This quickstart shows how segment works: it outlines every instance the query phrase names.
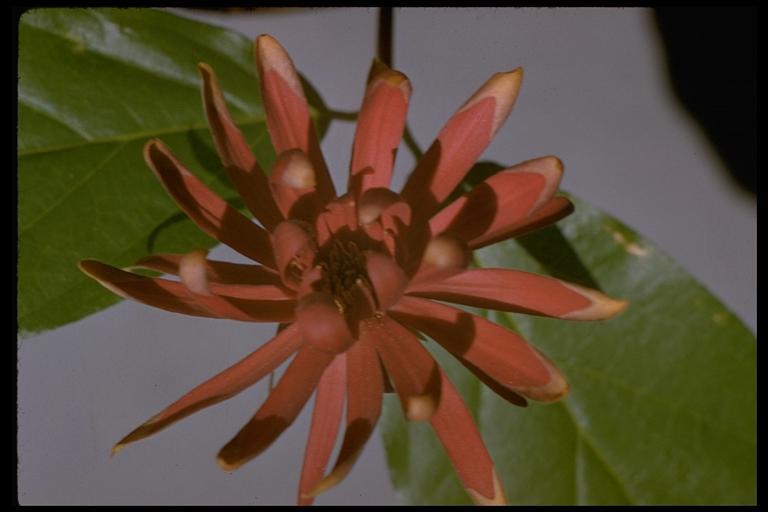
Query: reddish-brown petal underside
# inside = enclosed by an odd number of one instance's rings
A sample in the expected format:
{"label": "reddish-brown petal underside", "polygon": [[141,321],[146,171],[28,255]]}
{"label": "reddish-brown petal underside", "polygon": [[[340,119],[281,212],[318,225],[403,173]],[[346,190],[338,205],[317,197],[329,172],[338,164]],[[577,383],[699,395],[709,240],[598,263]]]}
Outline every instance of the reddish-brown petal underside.
{"label": "reddish-brown petal underside", "polygon": [[413,421],[424,421],[430,418],[440,399],[440,386],[439,367],[427,350],[423,347],[415,335],[397,322],[385,315],[363,321],[360,330],[362,339],[370,343],[375,347],[398,394],[406,417]]}
{"label": "reddish-brown petal underside", "polygon": [[546,204],[557,190],[562,174],[562,164],[556,157],[543,157],[521,163],[511,168],[498,172],[457,199],[429,220],[430,232],[437,234],[447,231],[465,240],[471,248],[475,248],[486,239],[508,230],[510,226],[516,225],[532,216],[535,212]]}
{"label": "reddish-brown petal underside", "polygon": [[439,343],[461,361],[467,361],[503,386],[530,399],[545,402],[557,401],[568,393],[568,384],[558,369],[545,357],[518,335],[485,319],[449,306],[414,297],[405,296],[390,311],[391,315],[399,321],[424,333]]}
{"label": "reddish-brown petal underside", "polygon": [[[207,260],[209,272],[208,276],[211,284],[275,285],[282,285],[280,277],[275,271],[259,265],[234,263],[225,261]],[[178,275],[179,264],[184,254],[158,253],[142,258],[129,268],[144,268],[172,275]]]}
{"label": "reddish-brown petal underside", "polygon": [[291,326],[279,332],[274,338],[237,363],[196,387],[165,409],[134,430],[117,443],[113,449],[113,454],[122,449],[125,445],[147,437],[204,408],[228,399],[254,384],[275,369],[292,354],[298,350],[301,344],[301,339],[297,326]]}
{"label": "reddish-brown petal underside", "polygon": [[347,351],[347,415],[345,436],[332,472],[307,492],[307,496],[316,496],[335,486],[343,480],[351,470],[371,435],[380,415],[384,386],[379,359],[375,350],[368,340],[362,339]]}
{"label": "reddish-brown petal underside", "polygon": [[330,457],[334,447],[342,416],[347,379],[347,354],[343,353],[336,356],[331,364],[325,371],[318,384],[305,453],[298,493],[298,506],[307,506],[313,504],[314,498],[308,495],[318,482],[322,480]]}
{"label": "reddish-brown petal underside", "polygon": [[402,192],[403,197],[411,204],[416,219],[428,219],[461,181],[480,155],[490,143],[492,139],[510,112],[517,96],[522,79],[522,68],[509,72],[495,74],[451,117],[411,174]]}
{"label": "reddish-brown petal underside", "polygon": [[623,309],[627,303],[612,299],[599,292],[549,277],[511,269],[467,269],[461,273],[435,280],[423,280],[410,286],[407,291],[408,294],[482,308],[531,314],[577,320],[595,320],[609,318]]}
{"label": "reddish-brown petal underside", "polygon": [[148,142],[144,149],[145,160],[168,192],[175,200],[184,212],[206,233],[244,255],[270,268],[275,268],[269,233],[249,220],[208,188],[182,165],[162,142],[156,139]]}
{"label": "reddish-brown petal underside", "polygon": [[221,161],[235,187],[249,209],[265,228],[270,230],[283,219],[270,193],[266,176],[258,164],[246,140],[232,119],[220,88],[217,76],[208,64],[198,63],[198,69],[202,78],[202,94],[205,111],[211,133]]}
{"label": "reddish-brown petal underside", "polygon": [[495,471],[493,462],[478,432],[472,416],[459,395],[443,371],[440,371],[442,395],[439,405],[431,419],[431,424],[444,447],[463,485],[476,504],[489,505],[493,504],[500,505],[507,504],[503,489]]}
{"label": "reddish-brown petal underside", "polygon": [[255,58],[261,81],[261,88],[267,124],[273,145],[278,154],[291,149],[299,149],[307,155],[312,163],[316,173],[317,189],[322,199],[327,200],[335,196],[335,190],[322,154],[299,77],[288,54],[274,38],[268,35],[261,35],[255,41]]}
{"label": "reddish-brown petal underside", "polygon": [[353,147],[348,191],[355,197],[369,188],[389,186],[396,154],[404,129],[408,103],[411,92],[410,84],[406,76],[379,63],[372,68],[362,105],[358,117]]}
{"label": "reddish-brown petal underside", "polygon": [[229,471],[236,469],[261,453],[287,428],[291,425],[307,402],[326,368],[334,360],[334,355],[318,351],[309,346],[304,346],[293,359],[275,388],[254,416],[218,454],[218,462],[222,469]]}
{"label": "reddish-brown petal underside", "polygon": [[84,260],[80,262],[81,270],[117,295],[168,311],[190,315],[229,319],[250,322],[281,322],[293,320],[295,304],[294,300],[285,296],[287,300],[277,300],[261,299],[255,300],[213,295],[209,296],[193,293],[181,282],[157,278],[151,278],[130,273],[94,260]]}

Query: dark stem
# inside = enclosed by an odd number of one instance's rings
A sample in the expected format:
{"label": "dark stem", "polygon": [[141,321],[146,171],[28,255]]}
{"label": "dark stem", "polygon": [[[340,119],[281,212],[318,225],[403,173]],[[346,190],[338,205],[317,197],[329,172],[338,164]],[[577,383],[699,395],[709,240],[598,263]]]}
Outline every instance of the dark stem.
{"label": "dark stem", "polygon": [[378,23],[378,40],[377,53],[378,59],[389,67],[392,67],[392,45],[393,23],[393,11],[392,7],[381,7],[379,12]]}

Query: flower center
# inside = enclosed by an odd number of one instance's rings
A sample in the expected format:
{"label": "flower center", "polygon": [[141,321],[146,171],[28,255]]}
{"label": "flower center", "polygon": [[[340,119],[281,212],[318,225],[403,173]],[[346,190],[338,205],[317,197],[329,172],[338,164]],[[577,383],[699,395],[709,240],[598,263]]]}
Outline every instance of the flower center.
{"label": "flower center", "polygon": [[357,302],[362,298],[361,294],[368,295],[375,301],[374,287],[366,271],[366,257],[354,241],[334,237],[323,250],[318,253],[315,264],[322,269],[322,276],[320,282],[316,286],[317,291],[323,291],[333,296],[334,301],[341,312],[346,312]]}

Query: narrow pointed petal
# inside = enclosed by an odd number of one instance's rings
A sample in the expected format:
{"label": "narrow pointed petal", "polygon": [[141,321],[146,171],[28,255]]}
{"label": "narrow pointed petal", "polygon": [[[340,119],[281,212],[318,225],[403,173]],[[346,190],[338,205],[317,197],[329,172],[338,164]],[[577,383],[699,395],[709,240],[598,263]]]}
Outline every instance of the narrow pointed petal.
{"label": "narrow pointed petal", "polygon": [[347,374],[348,380],[347,393],[348,399],[346,429],[344,439],[334,467],[330,474],[307,492],[307,496],[316,496],[339,484],[348,475],[371,435],[380,416],[384,386],[379,360],[374,349],[369,342],[361,340],[347,352]]}
{"label": "narrow pointed petal", "polygon": [[313,412],[304,459],[299,487],[298,506],[305,506],[311,505],[315,499],[307,495],[317,483],[322,479],[335,444],[342,416],[347,379],[347,354],[339,354],[325,371],[318,384]]}
{"label": "narrow pointed petal", "polygon": [[507,503],[504,492],[495,470],[493,462],[478,431],[471,414],[458,393],[443,371],[440,371],[442,395],[439,405],[431,419],[431,424],[444,447],[463,485],[476,504],[487,505],[503,505]]}
{"label": "narrow pointed petal", "polygon": [[523,70],[519,68],[510,72],[494,74],[449,120],[438,135],[437,139],[427,151],[410,176],[402,192],[403,197],[412,205],[416,219],[428,219],[458,185],[488,145],[511,111],[517,96],[522,80]]}
{"label": "narrow pointed petal", "polygon": [[[207,259],[209,280],[214,283],[225,284],[266,285],[281,285],[280,276],[272,270],[258,265],[234,263]],[[179,267],[183,254],[159,253],[142,258],[129,268],[144,268],[172,275],[178,275]]]}
{"label": "narrow pointed petal", "polygon": [[349,191],[356,197],[367,189],[377,187],[389,187],[396,153],[400,143],[404,129],[408,103],[411,92],[411,86],[406,76],[381,64],[372,68],[363,102],[358,117],[350,168]]}
{"label": "narrow pointed petal", "polygon": [[513,237],[517,237],[536,230],[540,228],[548,226],[569,215],[574,212],[574,206],[565,196],[555,196],[538,209],[532,212],[529,216],[514,223],[503,223],[498,229],[493,232],[487,232],[481,236],[473,240],[470,246],[473,250],[481,248]]}
{"label": "narrow pointed petal", "polygon": [[482,308],[531,314],[575,320],[595,320],[609,318],[624,309],[626,302],[614,300],[599,292],[549,277],[510,269],[468,269],[458,274],[435,280],[421,281],[408,288],[407,294]]}
{"label": "narrow pointed petal", "polygon": [[333,355],[324,353],[307,346],[301,349],[285,371],[277,385],[255,415],[237,434],[234,438],[221,449],[218,455],[218,462],[222,469],[229,471],[236,469],[261,453],[286,429],[292,424],[310,397],[326,368],[334,359]]}
{"label": "narrow pointed petal", "polygon": [[300,328],[305,342],[317,350],[332,354],[342,353],[354,343],[354,338],[347,323],[345,316],[340,310],[333,298],[329,294],[322,292],[316,292],[303,297],[298,304],[296,310],[296,321]]}
{"label": "narrow pointed petal", "polygon": [[297,149],[292,149],[279,155],[270,175],[270,184],[273,194],[281,212],[286,219],[298,219],[309,223],[315,216],[320,207],[320,201],[317,195],[315,172],[312,164],[304,153]]}
{"label": "narrow pointed petal", "polygon": [[207,234],[246,256],[270,268],[275,266],[268,232],[253,223],[208,188],[185,168],[180,163],[162,142],[156,139],[148,142],[144,149],[145,160],[168,192],[188,216]]}
{"label": "narrow pointed petal", "polygon": [[463,239],[473,249],[487,240],[531,217],[535,212],[546,204],[557,190],[563,171],[562,163],[556,157],[544,157],[521,163],[509,169],[498,172],[470,191],[457,199],[430,219],[430,231],[434,234],[449,232]]}
{"label": "narrow pointed petal", "polygon": [[386,316],[365,321],[361,327],[361,336],[371,342],[379,355],[398,394],[406,417],[413,421],[426,421],[431,417],[440,400],[440,384],[439,367],[429,353],[421,344],[415,335],[397,322]]}
{"label": "narrow pointed petal", "polygon": [[249,209],[265,228],[271,230],[282,218],[271,196],[266,175],[259,166],[246,140],[233,121],[225,102],[216,74],[208,64],[198,63],[198,69],[202,78],[202,97],[209,126],[220,159],[235,187]]}
{"label": "narrow pointed petal", "polygon": [[134,430],[117,443],[113,449],[113,453],[117,453],[127,444],[143,439],[200,410],[230,398],[251,386],[277,368],[301,346],[301,339],[297,327],[291,326],[281,331],[273,338],[258,349],[235,364],[196,387],[165,409]]}
{"label": "narrow pointed petal", "polygon": [[405,296],[389,312],[394,318],[408,326],[419,330],[439,343],[461,361],[466,361],[478,368],[501,385],[528,398],[543,402],[551,402],[563,398],[569,390],[567,382],[559,370],[545,357],[518,335],[485,319],[451,307],[424,299]]}
{"label": "narrow pointed petal", "polygon": [[268,127],[273,145],[278,154],[291,149],[298,149],[307,154],[316,172],[317,188],[322,198],[327,200],[335,196],[335,190],[322,154],[299,77],[288,54],[276,40],[268,35],[261,35],[255,41],[255,57],[261,81],[261,88]]}
{"label": "narrow pointed petal", "polygon": [[[195,294],[180,282],[157,278],[150,278],[130,273],[94,260],[85,260],[80,262],[80,267],[83,272],[117,295],[168,311],[195,316],[222,318],[250,322],[292,321],[294,315],[295,301],[286,295],[286,300],[272,300],[261,297],[255,300],[246,300],[234,297]],[[211,291],[218,290],[213,286]]]}

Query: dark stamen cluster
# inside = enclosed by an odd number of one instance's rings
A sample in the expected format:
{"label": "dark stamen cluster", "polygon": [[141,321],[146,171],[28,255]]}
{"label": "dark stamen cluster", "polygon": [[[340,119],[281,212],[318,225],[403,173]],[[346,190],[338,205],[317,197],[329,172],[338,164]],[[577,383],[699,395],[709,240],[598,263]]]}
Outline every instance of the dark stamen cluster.
{"label": "dark stamen cluster", "polygon": [[320,289],[332,295],[339,310],[343,312],[348,309],[355,299],[353,289],[357,284],[361,284],[370,290],[373,296],[373,287],[367,274],[365,256],[354,241],[343,241],[338,238],[334,238],[323,253],[318,255],[318,265],[324,270]]}

